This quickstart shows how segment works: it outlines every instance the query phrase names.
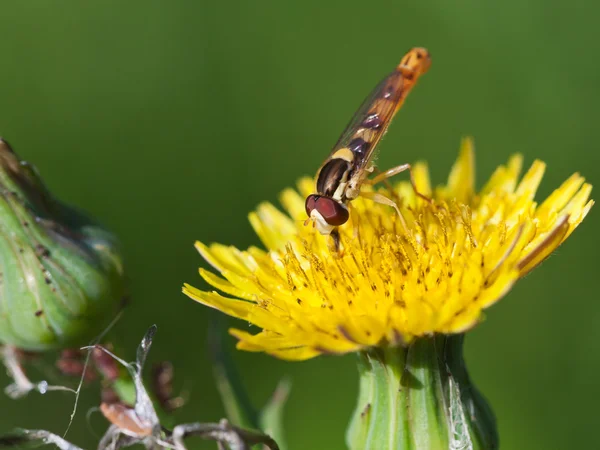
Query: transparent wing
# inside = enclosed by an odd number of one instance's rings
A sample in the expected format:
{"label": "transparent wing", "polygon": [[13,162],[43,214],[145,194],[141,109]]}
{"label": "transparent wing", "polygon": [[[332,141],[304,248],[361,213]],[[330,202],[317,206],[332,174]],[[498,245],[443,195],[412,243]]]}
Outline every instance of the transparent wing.
{"label": "transparent wing", "polygon": [[[402,94],[403,78],[401,72],[394,71],[378,83],[378,84],[365,99],[344,130],[337,142],[333,147],[329,156],[325,162],[329,160],[333,154],[341,148],[347,147],[350,142],[359,135],[360,129],[365,140],[370,142],[368,150],[362,159],[357,162],[354,173],[360,172],[363,169],[373,160],[378,142],[384,134],[400,104],[402,99]],[[376,114],[380,124],[376,129],[364,129],[363,123],[367,117],[372,114]]]}

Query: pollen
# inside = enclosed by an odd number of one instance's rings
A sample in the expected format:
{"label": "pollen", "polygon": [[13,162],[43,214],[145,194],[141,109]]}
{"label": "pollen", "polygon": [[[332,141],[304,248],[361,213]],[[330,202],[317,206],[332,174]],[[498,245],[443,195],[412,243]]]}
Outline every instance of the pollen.
{"label": "pollen", "polygon": [[521,177],[522,157],[518,154],[498,168],[480,191],[475,190],[474,152],[471,139],[465,139],[445,185],[432,189],[426,164],[418,162],[413,169],[416,186],[431,202],[418,198],[409,182],[404,181],[377,190],[398,204],[407,228],[393,208],[359,197],[350,204],[350,221],[339,228],[341,247],[338,252],[332,247],[329,236],[322,236],[313,227],[305,226],[304,198],[314,190],[314,179],[300,179],[297,189],[285,189],[279,198],[285,212],[268,203],[261,204],[248,218],[265,248],[251,247],[244,251],[219,244],[206,245],[197,241],[196,247],[202,256],[220,275],[200,268],[201,277],[218,291],[202,291],[185,283],[183,292],[198,302],[253,325],[255,330],[230,329],[230,333],[238,339],[238,349],[267,353],[286,360],[304,360],[323,354],[342,354],[372,347],[407,345],[416,338],[437,333],[452,334],[465,332],[481,321],[483,312],[506,294],[516,281],[542,262],[574,231],[592,207],[591,188],[579,174],[574,174],[540,204],[533,199],[545,170],[545,164],[536,160]]}

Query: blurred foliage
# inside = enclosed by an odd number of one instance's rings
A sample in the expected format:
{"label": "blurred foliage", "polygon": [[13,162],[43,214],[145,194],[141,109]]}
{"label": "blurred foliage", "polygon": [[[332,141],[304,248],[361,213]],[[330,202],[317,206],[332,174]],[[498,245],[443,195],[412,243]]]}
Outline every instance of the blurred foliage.
{"label": "blurred foliage", "polygon": [[[258,243],[245,217],[260,200],[276,200],[278,192],[302,175],[313,174],[364,96],[414,44],[430,48],[434,65],[409,98],[382,145],[381,168],[426,158],[436,182],[441,182],[455,156],[461,135],[475,136],[479,183],[513,152],[523,152],[528,162],[539,157],[549,164],[540,195],[550,191],[575,171],[582,171],[593,184],[600,179],[597,118],[600,33],[596,24],[600,6],[592,2],[545,0],[391,2],[385,1],[284,2],[271,0],[223,2],[146,0],[89,2],[32,0],[25,2],[3,2],[0,83],[0,132],[22,157],[36,164],[51,190],[66,201],[83,207],[114,230],[123,241],[134,300],[116,330],[129,349],[152,322],[160,325],[151,360],[172,359],[179,385],[190,393],[190,404],[178,412],[178,421],[214,421],[223,415],[206,353],[206,328],[212,314],[179,293],[183,280],[200,285],[197,268],[202,262],[192,246],[194,240],[219,241],[244,247]],[[585,447],[597,425],[600,313],[595,286],[599,245],[597,211],[556,254],[519,284],[510,295],[489,311],[489,320],[468,336],[466,354],[472,377],[495,409],[503,448],[536,450]],[[284,363],[263,355],[234,353],[254,402],[262,405],[283,373],[291,375],[295,385],[286,409],[286,430],[290,448],[343,448],[344,431],[354,405],[357,377],[354,357],[322,358],[303,363]],[[16,426],[62,431],[68,420],[72,395],[55,393],[42,397],[35,395],[17,403],[1,398],[1,432]],[[89,448],[106,427],[99,415],[92,416],[92,432],[86,424],[84,410],[98,404],[97,391],[85,393],[70,439]]]}

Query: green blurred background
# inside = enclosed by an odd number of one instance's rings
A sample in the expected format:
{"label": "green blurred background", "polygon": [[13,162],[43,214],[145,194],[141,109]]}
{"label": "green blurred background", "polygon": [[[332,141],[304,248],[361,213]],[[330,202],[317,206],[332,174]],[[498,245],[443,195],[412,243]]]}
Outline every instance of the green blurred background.
{"label": "green blurred background", "polygon": [[[24,158],[35,163],[52,190],[63,199],[86,208],[112,228],[122,239],[133,290],[133,302],[116,330],[133,351],[148,324],[160,325],[150,359],[171,359],[177,368],[177,387],[190,392],[190,403],[176,415],[179,421],[216,420],[223,416],[205,350],[209,311],[179,293],[184,280],[203,287],[196,268],[203,263],[191,244],[197,239],[246,247],[258,243],[245,217],[260,200],[276,200],[278,192],[304,174],[313,174],[364,96],[412,45],[426,46],[432,52],[433,66],[411,95],[381,147],[380,167],[427,159],[435,182],[443,182],[464,134],[475,136],[479,184],[513,152],[524,152],[527,162],[539,157],[549,164],[540,194],[545,195],[575,171],[582,171],[592,183],[599,181],[600,34],[598,24],[600,6],[592,2],[535,0],[394,2],[346,0],[342,2],[228,1],[29,1],[1,3],[0,132]],[[587,447],[598,432],[600,308],[596,286],[598,242],[596,210],[546,264],[518,284],[466,341],[471,376],[495,407],[503,449],[561,449]],[[262,355],[234,353],[253,400],[262,404],[279,378],[289,373],[294,384],[285,419],[291,449],[343,449],[345,426],[354,405],[357,379],[353,356],[287,363]],[[0,433],[16,426],[65,430],[73,396],[54,393],[14,402],[0,397]],[[90,449],[106,425],[97,413],[86,426],[85,411],[98,403],[97,391],[87,391],[70,438]],[[215,448],[196,442],[191,448]]]}

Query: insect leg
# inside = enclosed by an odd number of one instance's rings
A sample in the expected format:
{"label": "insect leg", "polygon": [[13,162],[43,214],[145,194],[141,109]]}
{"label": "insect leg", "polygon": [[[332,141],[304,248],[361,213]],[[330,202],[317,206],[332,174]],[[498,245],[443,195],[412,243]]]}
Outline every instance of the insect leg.
{"label": "insect leg", "polygon": [[340,253],[341,255],[341,243],[340,236],[339,232],[337,228],[334,228],[330,234],[331,239],[330,250],[331,250],[339,255]]}
{"label": "insect leg", "polygon": [[366,180],[366,183],[373,185],[391,178],[391,177],[407,170],[409,171],[410,181],[416,195],[429,203],[433,203],[431,199],[418,191],[414,178],[411,165],[409,164],[404,164],[392,168],[385,171],[379,174],[370,180]]}
{"label": "insect leg", "polygon": [[369,192],[361,191],[360,196],[366,199],[368,199],[377,203],[393,207],[399,215],[402,225],[405,231],[408,232],[408,228],[405,220],[401,212],[396,203],[392,200],[379,193],[375,192]]}
{"label": "insect leg", "polygon": [[[378,178],[380,176],[384,173],[377,167],[373,167],[373,171],[374,171],[378,174],[372,179],[369,179],[365,180],[365,184],[372,185],[374,185],[373,179]],[[377,182],[382,182],[384,183],[386,188],[391,192],[389,193],[393,193],[393,187],[391,183],[389,181],[389,176],[385,176],[381,181],[378,180]]]}

